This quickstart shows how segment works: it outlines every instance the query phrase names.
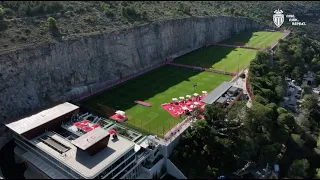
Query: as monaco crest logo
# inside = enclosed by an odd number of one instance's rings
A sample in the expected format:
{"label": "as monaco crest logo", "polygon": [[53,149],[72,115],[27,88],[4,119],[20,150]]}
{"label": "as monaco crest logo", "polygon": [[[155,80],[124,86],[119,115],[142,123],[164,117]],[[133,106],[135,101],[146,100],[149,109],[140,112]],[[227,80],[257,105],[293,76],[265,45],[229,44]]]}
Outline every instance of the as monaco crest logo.
{"label": "as monaco crest logo", "polygon": [[274,13],[273,17],[273,21],[278,28],[281,27],[281,26],[284,22],[284,18],[283,11],[278,9],[279,10],[275,10]]}

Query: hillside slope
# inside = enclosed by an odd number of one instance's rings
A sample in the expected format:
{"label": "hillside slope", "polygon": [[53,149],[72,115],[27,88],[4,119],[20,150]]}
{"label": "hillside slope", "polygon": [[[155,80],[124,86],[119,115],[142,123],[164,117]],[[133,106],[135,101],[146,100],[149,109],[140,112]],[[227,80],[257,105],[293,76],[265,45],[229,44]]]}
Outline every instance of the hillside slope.
{"label": "hillside slope", "polygon": [[[1,1],[0,6],[0,50],[11,49],[21,46],[46,42],[53,42],[73,36],[81,36],[85,33],[98,33],[114,31],[152,22],[160,20],[180,18],[194,16],[205,16],[222,15],[243,16],[259,20],[271,25],[273,12],[276,9],[282,9],[285,14],[293,14],[297,16],[299,20],[308,22],[306,27],[293,27],[296,29],[302,29],[308,32],[315,38],[320,37],[319,23],[320,7],[320,2],[296,1],[289,2],[274,1],[270,2],[220,1],[153,1],[71,1],[57,1],[53,2],[33,1]],[[59,33],[54,33],[48,29],[48,17],[55,17]]]}

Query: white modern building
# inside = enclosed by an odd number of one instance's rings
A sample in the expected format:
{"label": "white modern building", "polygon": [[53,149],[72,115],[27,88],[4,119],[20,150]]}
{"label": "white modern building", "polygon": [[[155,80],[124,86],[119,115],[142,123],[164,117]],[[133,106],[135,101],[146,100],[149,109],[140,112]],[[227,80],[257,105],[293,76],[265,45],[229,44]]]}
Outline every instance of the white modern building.
{"label": "white modern building", "polygon": [[16,159],[17,162],[25,162],[27,169],[24,176],[28,179],[34,178],[41,179],[134,179],[138,178],[145,179],[150,179],[156,176],[159,178],[167,173],[178,178],[185,178],[183,174],[167,158],[169,154],[168,149],[169,144],[161,144],[161,140],[151,136],[141,136],[135,142],[119,134],[113,134],[107,126],[101,127],[96,127],[87,132],[73,133],[62,127],[75,116],[82,120],[77,114],[79,114],[79,107],[70,103],[66,102],[5,125],[13,132],[13,136],[17,145],[15,149]]}

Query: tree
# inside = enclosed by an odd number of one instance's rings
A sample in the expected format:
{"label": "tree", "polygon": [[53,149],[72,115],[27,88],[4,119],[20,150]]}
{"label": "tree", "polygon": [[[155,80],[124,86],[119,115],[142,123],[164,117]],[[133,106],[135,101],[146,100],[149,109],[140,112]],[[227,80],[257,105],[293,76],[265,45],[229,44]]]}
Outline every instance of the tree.
{"label": "tree", "polygon": [[253,104],[251,108],[249,109],[248,110],[246,114],[246,124],[249,125],[252,132],[269,132],[267,131],[271,129],[273,123],[272,122],[272,112],[273,110],[257,102],[253,101]]}
{"label": "tree", "polygon": [[294,127],[294,116],[293,118],[292,114],[288,113],[283,113],[279,115],[277,120],[278,124],[282,126],[286,125],[292,130]]}
{"label": "tree", "polygon": [[241,120],[242,118],[241,116],[245,113],[246,103],[246,101],[238,101],[228,110],[227,115],[227,119],[230,120]]}
{"label": "tree", "polygon": [[198,107],[193,108],[193,111],[191,113],[193,118],[197,118],[201,113],[201,108],[197,106]]}
{"label": "tree", "polygon": [[304,94],[311,94],[312,89],[309,85],[303,84],[302,87],[303,91],[304,89]]}
{"label": "tree", "polygon": [[308,170],[310,165],[307,159],[301,159],[299,160],[295,160],[294,159],[293,164],[290,165],[288,173],[288,177],[294,179],[299,178],[303,178],[307,175],[306,171]]}
{"label": "tree", "polygon": [[260,103],[264,105],[268,104],[269,101],[261,96],[262,95],[255,95],[255,101]]}
{"label": "tree", "polygon": [[213,167],[211,167],[208,165],[206,170],[206,174],[207,173],[209,177],[214,178],[212,177],[216,177],[216,173],[218,169]]}
{"label": "tree", "polygon": [[295,66],[291,74],[291,77],[299,84],[303,83],[302,82],[302,79],[303,73],[300,67],[299,66]]}
{"label": "tree", "polygon": [[225,111],[224,113],[222,109],[219,105],[215,104],[212,104],[214,105],[206,105],[204,109],[204,116],[206,120],[210,124],[216,123],[220,123],[223,119],[224,121],[225,115],[226,117]]}
{"label": "tree", "polygon": [[277,110],[278,114],[280,115],[281,114],[288,113],[288,111],[282,107],[279,107]]}
{"label": "tree", "polygon": [[317,168],[316,171],[316,176],[315,174],[314,179],[320,179],[320,168]]}
{"label": "tree", "polygon": [[244,73],[241,73],[240,76],[240,78],[244,79],[246,76]]}
{"label": "tree", "polygon": [[302,103],[302,108],[303,112],[307,118],[308,117],[309,117],[311,111],[316,110],[319,108],[318,101],[314,96],[310,94],[305,94],[307,95],[304,95],[303,99],[304,101]]}
{"label": "tree", "polygon": [[283,98],[285,95],[285,90],[283,86],[277,85],[275,88],[275,92],[279,99],[283,99]]}
{"label": "tree", "polygon": [[269,163],[271,164],[275,163],[277,156],[277,150],[271,145],[265,145],[267,146],[263,146],[260,151],[260,162],[263,164]]}

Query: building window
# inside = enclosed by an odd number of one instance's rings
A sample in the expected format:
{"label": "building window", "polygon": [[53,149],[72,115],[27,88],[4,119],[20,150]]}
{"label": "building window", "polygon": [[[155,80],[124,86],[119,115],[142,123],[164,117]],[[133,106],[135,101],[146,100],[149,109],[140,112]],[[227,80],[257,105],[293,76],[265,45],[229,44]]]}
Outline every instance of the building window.
{"label": "building window", "polygon": [[[134,160],[135,158],[135,156],[133,156],[129,159],[126,161],[125,160],[129,157],[135,153],[134,150],[135,149],[132,149],[124,155],[111,165],[99,175],[95,178],[97,179],[101,179],[109,173],[110,173],[105,179],[109,179],[111,178],[118,173],[121,169],[122,168],[129,164],[127,162],[130,162]],[[111,173],[110,172],[115,168],[117,168]],[[117,167],[120,163],[121,165],[118,167]],[[123,162],[124,160],[125,162]]]}

